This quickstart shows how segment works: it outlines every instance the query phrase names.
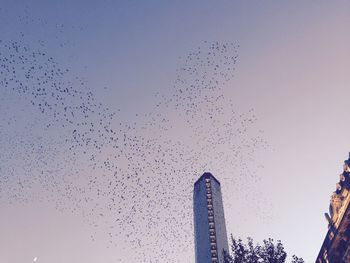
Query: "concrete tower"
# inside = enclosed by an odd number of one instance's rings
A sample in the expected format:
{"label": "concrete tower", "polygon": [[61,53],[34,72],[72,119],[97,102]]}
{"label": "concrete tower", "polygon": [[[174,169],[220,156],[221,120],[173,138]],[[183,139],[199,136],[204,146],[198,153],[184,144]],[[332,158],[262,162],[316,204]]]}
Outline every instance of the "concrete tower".
{"label": "concrete tower", "polygon": [[194,222],[195,252],[196,263],[223,263],[223,250],[228,251],[227,235],[224,214],[224,213],[220,183],[211,173],[204,173],[194,184],[193,200]]}

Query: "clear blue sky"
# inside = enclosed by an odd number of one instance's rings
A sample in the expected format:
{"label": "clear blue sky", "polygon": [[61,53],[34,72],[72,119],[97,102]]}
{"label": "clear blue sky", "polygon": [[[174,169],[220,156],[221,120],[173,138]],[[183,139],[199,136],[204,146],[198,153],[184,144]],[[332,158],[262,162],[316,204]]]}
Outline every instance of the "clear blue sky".
{"label": "clear blue sky", "polygon": [[[60,67],[71,69],[67,79],[83,78],[85,89],[91,90],[96,100],[112,111],[120,110],[112,125],[119,123],[147,122],[148,117],[140,118],[135,114],[154,112],[158,92],[166,98],[173,98],[178,68],[182,68],[186,55],[200,47],[204,49],[211,43],[233,43],[237,46],[238,61],[235,66],[234,77],[222,84],[220,91],[233,105],[235,112],[247,114],[253,108],[257,119],[247,136],[252,138],[261,131],[269,146],[265,149],[257,149],[253,157],[242,154],[239,160],[226,154],[224,159],[218,155],[209,162],[210,156],[198,156],[198,164],[183,167],[198,167],[198,177],[207,168],[222,182],[228,232],[243,238],[250,236],[259,241],[268,237],[282,240],[288,253],[303,257],[308,263],[315,260],[327,229],[323,213],[328,211],[329,200],[350,149],[348,116],[350,52],[350,3],[345,1],[109,1],[35,1],[3,1],[0,7],[0,39],[4,42],[18,41],[34,50],[40,50],[56,60]],[[8,263],[33,262],[36,256],[38,262],[58,263],[135,262],[134,254],[146,254],[145,258],[153,258],[155,262],[194,262],[192,233],[191,200],[184,204],[184,221],[173,220],[167,227],[165,218],[175,216],[173,209],[181,207],[171,189],[164,187],[173,176],[165,174],[171,166],[154,166],[160,177],[152,177],[150,169],[144,176],[153,180],[152,193],[157,200],[157,192],[167,191],[168,203],[154,202],[153,210],[159,214],[155,221],[142,219],[134,232],[129,231],[127,218],[124,225],[114,221],[118,216],[112,212],[101,219],[93,202],[70,204],[71,192],[77,190],[73,187],[68,191],[63,182],[74,181],[74,185],[85,189],[84,174],[93,174],[100,178],[104,177],[103,172],[84,165],[84,157],[79,156],[74,164],[75,176],[62,177],[62,165],[69,157],[62,143],[72,131],[65,128],[48,130],[42,129],[52,120],[32,106],[26,97],[1,86],[1,146],[4,153],[0,155],[1,203],[0,233],[1,261]],[[176,111],[165,107],[161,110],[173,127],[163,138],[165,142],[181,140],[191,129]],[[3,189],[12,189],[14,181],[5,179],[9,176],[21,178],[25,187],[21,198],[14,197]],[[209,146],[188,142],[179,150],[191,159],[193,153]],[[181,194],[190,197],[191,183],[197,178],[192,169]],[[130,169],[127,160],[117,159],[124,172]],[[45,187],[47,178],[57,189],[50,193]],[[152,249],[163,252],[175,251],[168,260]],[[129,210],[133,204],[132,194],[126,194],[130,199],[124,201]],[[102,207],[110,202],[98,196],[96,202]],[[41,170],[50,171],[44,181],[39,179]],[[39,146],[44,146],[44,154],[37,160]],[[137,247],[136,235],[140,239],[145,249]],[[101,179],[99,187],[105,189],[107,180]],[[207,139],[204,132],[197,138],[199,142]],[[135,187],[129,181],[125,181],[126,189]],[[186,232],[185,239],[180,231],[182,223]],[[6,50],[0,50],[0,59],[6,56]],[[146,229],[155,229],[160,232],[153,234]],[[112,151],[109,147],[103,154],[108,155]],[[35,155],[27,149],[36,148]],[[126,238],[128,232],[136,237]],[[58,141],[57,149],[51,141]],[[177,176],[187,175],[185,170]],[[179,242],[187,247],[175,246]],[[168,156],[177,153],[164,152]],[[139,134],[144,130],[130,132]],[[80,195],[73,194],[76,201]],[[153,206],[151,199],[147,204]],[[95,195],[86,195],[93,199]]]}

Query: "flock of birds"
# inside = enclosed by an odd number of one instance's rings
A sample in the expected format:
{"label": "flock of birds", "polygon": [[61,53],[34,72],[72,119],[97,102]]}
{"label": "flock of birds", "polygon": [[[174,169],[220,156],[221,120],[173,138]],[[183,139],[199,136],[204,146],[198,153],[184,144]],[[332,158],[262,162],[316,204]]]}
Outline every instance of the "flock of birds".
{"label": "flock of birds", "polygon": [[87,224],[91,225],[91,240],[104,239],[109,247],[116,249],[130,246],[134,249],[137,262],[179,262],[180,257],[193,250],[192,201],[193,182],[205,171],[210,171],[222,181],[224,198],[228,205],[236,197],[244,195],[249,199],[254,198],[249,191],[259,179],[254,162],[256,152],[269,146],[255,126],[257,120],[253,109],[241,114],[235,110],[235,103],[226,94],[230,88],[237,59],[237,46],[231,43],[205,42],[198,48],[181,59],[182,66],[178,68],[171,92],[155,94],[153,107],[146,112],[137,114],[132,121],[124,121],[122,111],[110,109],[98,100],[86,82],[54,59],[44,48],[31,48],[23,35],[15,41],[0,40],[0,86],[1,90],[0,109],[2,113],[0,119],[0,199],[13,203],[27,203],[35,200],[50,201],[60,210],[68,210],[81,216]]}

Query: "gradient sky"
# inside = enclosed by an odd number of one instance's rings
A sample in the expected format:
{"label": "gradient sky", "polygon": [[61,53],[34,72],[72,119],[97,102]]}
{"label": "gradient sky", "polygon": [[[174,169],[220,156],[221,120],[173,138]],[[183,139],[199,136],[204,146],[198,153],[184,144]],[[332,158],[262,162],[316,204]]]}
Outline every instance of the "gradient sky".
{"label": "gradient sky", "polygon": [[[154,105],[154,93],[171,94],[181,58],[205,42],[232,42],[239,45],[235,76],[224,86],[225,96],[231,98],[237,111],[245,112],[253,108],[257,117],[256,130],[264,130],[264,137],[270,146],[253,161],[260,179],[255,186],[240,190],[244,196],[254,196],[250,201],[260,204],[251,204],[238,198],[229,187],[223,187],[225,209],[228,232],[243,238],[250,236],[259,241],[268,237],[282,240],[287,252],[303,257],[306,262],[314,262],[327,230],[326,221],[322,213],[328,212],[329,200],[341,172],[343,159],[347,159],[350,148],[349,138],[348,109],[350,74],[350,1],[146,1],[32,1],[4,1],[0,4],[0,39],[10,41],[17,38],[22,31],[25,35],[25,42],[36,48],[40,48],[40,40],[45,41],[45,50],[60,63],[84,79],[98,100],[114,110],[121,109],[121,120],[131,120],[138,112],[147,112]],[[130,250],[121,247],[107,248],[104,242],[92,242],[90,236],[95,230],[83,221],[81,217],[68,211],[59,211],[53,204],[37,201],[43,198],[34,199],[26,204],[10,201],[0,195],[0,232],[1,262],[12,263],[32,262],[36,256],[39,262],[82,262],[86,263],[103,262],[131,262]],[[177,257],[174,262],[194,262],[193,251],[189,249]],[[12,94],[11,99],[3,100],[3,109],[11,109],[16,103],[21,105],[21,99]],[[30,112],[30,107],[23,106],[22,111],[11,110],[11,115],[21,120],[23,110]],[[1,128],[5,134],[15,133],[14,127],[1,123]],[[43,121],[34,114],[32,122]],[[220,180],[225,176],[213,173]],[[102,240],[104,230],[98,230]],[[123,243],[123,237],[114,241]]]}

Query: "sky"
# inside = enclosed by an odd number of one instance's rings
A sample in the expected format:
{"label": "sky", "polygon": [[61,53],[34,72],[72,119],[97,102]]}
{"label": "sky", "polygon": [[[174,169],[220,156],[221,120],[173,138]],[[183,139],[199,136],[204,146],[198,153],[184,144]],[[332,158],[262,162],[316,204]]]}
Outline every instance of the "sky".
{"label": "sky", "polygon": [[[328,211],[329,201],[349,152],[347,113],[350,77],[348,70],[350,66],[350,3],[346,1],[101,1],[3,1],[0,6],[0,46],[1,71],[0,78],[0,130],[1,134],[0,175],[0,232],[1,262],[11,263],[34,262],[86,262],[194,262],[192,203],[191,199],[193,184],[204,171],[210,171],[221,181],[227,229],[234,237],[252,237],[259,242],[268,237],[281,240],[290,256],[296,254],[307,262],[315,261],[327,230],[327,224],[323,214]],[[109,129],[116,131],[109,142]],[[39,84],[47,89],[48,93],[38,90]],[[51,79],[43,71],[55,73]],[[73,112],[65,116],[66,107]],[[92,123],[100,128],[87,128]],[[58,97],[63,104],[54,104]],[[25,83],[27,90],[18,84]],[[14,70],[7,71],[9,64]]]}

